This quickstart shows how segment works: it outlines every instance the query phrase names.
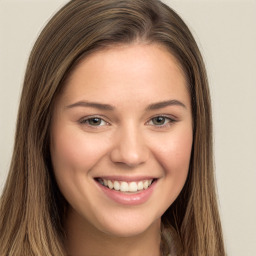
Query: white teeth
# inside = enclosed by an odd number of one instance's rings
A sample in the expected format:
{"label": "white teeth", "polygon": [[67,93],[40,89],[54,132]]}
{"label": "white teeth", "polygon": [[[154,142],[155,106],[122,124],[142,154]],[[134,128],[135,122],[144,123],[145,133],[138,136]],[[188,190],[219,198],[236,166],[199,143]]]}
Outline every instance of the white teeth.
{"label": "white teeth", "polygon": [[136,182],[131,182],[129,185],[129,191],[132,192],[136,192],[138,189],[137,190],[137,186]]}
{"label": "white teeth", "polygon": [[114,185],[113,184],[109,179],[108,182],[108,187],[111,189],[113,189]]}
{"label": "white teeth", "polygon": [[147,189],[149,185],[148,182],[148,180],[144,181],[143,185],[144,189]]}
{"label": "white teeth", "polygon": [[127,192],[129,189],[128,183],[126,182],[121,182],[120,191],[125,192]]}
{"label": "white teeth", "polygon": [[144,189],[146,189],[152,184],[153,180],[154,179],[140,181],[138,182],[133,181],[131,182],[119,181],[115,181],[103,179],[98,179],[99,183],[109,188],[109,189],[113,189],[117,191],[126,192],[135,192],[140,191]]}
{"label": "white teeth", "polygon": [[118,181],[115,181],[114,184],[114,189],[118,191],[120,190],[120,185]]}
{"label": "white teeth", "polygon": [[143,188],[143,182],[141,180],[138,184],[138,190],[143,190],[144,186]]}

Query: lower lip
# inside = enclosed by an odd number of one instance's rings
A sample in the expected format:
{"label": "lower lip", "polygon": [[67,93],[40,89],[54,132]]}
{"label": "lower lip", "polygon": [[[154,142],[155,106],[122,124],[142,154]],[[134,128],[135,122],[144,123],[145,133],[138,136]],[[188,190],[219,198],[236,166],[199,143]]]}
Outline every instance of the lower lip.
{"label": "lower lip", "polygon": [[109,189],[109,188],[101,184],[96,181],[96,182],[101,189],[107,197],[119,204],[128,205],[139,205],[144,203],[147,202],[152,194],[157,182],[157,180],[156,180],[145,190],[143,190],[136,193],[130,193],[130,194],[117,191],[113,189]]}

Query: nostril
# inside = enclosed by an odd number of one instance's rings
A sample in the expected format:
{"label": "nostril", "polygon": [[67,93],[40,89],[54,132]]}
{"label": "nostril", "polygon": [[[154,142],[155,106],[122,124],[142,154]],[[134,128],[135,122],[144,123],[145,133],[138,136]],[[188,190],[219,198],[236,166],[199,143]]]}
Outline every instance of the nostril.
{"label": "nostril", "polygon": [[111,152],[111,159],[113,162],[121,164],[121,163],[129,167],[135,167],[145,162],[146,162],[147,158],[146,154],[146,150],[140,150],[142,151],[134,150],[129,152],[128,149],[116,149]]}
{"label": "nostril", "polygon": [[126,127],[118,131],[120,132],[115,139],[112,150],[111,151],[111,160],[116,163],[122,163],[128,166],[129,167],[134,167],[143,163],[147,160],[148,154],[149,156],[148,151],[145,145],[145,142],[142,135],[137,129],[134,124],[130,125],[127,125]]}

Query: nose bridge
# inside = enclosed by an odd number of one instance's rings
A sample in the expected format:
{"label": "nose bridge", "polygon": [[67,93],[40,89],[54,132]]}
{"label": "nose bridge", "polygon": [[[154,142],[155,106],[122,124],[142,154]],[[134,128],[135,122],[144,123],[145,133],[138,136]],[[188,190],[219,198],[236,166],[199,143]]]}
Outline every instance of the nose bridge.
{"label": "nose bridge", "polygon": [[148,153],[144,138],[141,130],[140,127],[132,123],[128,124],[130,125],[126,125],[119,128],[116,135],[115,142],[116,142],[114,147],[111,153],[112,161],[125,164],[128,166],[135,166],[139,165],[143,163],[147,160]]}

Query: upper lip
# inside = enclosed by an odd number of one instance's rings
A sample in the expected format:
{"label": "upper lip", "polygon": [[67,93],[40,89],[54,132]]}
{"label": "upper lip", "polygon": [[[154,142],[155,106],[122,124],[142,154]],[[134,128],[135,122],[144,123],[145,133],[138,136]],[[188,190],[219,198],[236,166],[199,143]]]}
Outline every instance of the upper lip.
{"label": "upper lip", "polygon": [[152,176],[133,176],[135,177],[131,176],[98,176],[94,178],[96,179],[100,179],[119,181],[127,181],[125,182],[140,181],[153,179],[157,179],[156,177]]}

